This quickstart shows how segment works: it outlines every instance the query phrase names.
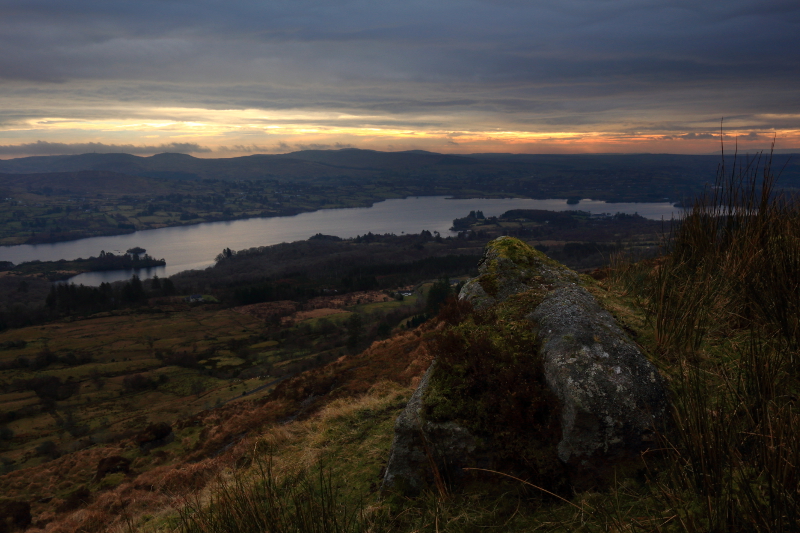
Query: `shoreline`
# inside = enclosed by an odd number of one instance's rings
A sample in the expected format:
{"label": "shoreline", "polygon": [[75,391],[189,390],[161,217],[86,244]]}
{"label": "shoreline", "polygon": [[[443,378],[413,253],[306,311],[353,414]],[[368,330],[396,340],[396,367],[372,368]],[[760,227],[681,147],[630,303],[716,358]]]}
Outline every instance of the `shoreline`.
{"label": "shoreline", "polygon": [[[305,209],[299,208],[288,210],[284,213],[267,216],[260,215],[207,218],[200,222],[176,223],[160,225],[156,227],[144,227],[132,229],[128,228],[119,228],[119,231],[111,231],[96,233],[59,235],[39,240],[34,236],[20,242],[0,244],[0,250],[17,246],[27,245],[34,246],[45,244],[55,244],[76,241],[89,238],[128,235],[141,231],[145,231],[168,228],[194,226],[209,223],[256,219],[261,218],[265,219],[295,216],[304,213],[311,213],[320,211],[371,207],[378,203],[393,199],[405,199],[413,197],[445,196],[449,199],[456,200],[483,199],[519,199],[542,200],[561,200],[557,198],[538,198],[516,195],[463,195],[455,193],[432,195],[423,195],[413,194],[402,196],[394,196],[376,200],[367,205],[332,207],[325,207],[317,209]],[[652,204],[663,203],[663,200],[637,201],[633,202],[629,201],[597,200],[607,203],[633,203]],[[580,203],[567,205],[571,208],[579,210]],[[583,200],[596,201],[588,198]]]}

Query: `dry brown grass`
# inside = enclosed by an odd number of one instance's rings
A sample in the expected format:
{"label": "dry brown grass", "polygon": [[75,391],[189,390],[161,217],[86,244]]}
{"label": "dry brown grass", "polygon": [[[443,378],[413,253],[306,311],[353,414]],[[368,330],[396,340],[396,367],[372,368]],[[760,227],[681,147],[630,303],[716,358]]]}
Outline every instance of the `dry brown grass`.
{"label": "dry brown grass", "polygon": [[[35,500],[56,490],[63,494],[90,481],[101,458],[125,452],[138,454],[129,441],[112,446],[99,446],[73,453],[42,465],[13,472],[0,478],[4,494],[16,494],[33,501],[34,527],[28,530],[32,533],[69,533],[119,530],[125,532],[131,523],[137,528],[156,517],[169,514],[191,494],[202,494],[211,481],[222,479],[239,465],[248,464],[256,454],[262,454],[269,450],[281,450],[278,466],[281,471],[295,471],[299,467],[313,464],[331,450],[330,436],[325,436],[336,423],[358,411],[394,404],[408,395],[430,363],[431,358],[422,340],[421,331],[407,333],[376,343],[359,355],[343,357],[327,366],[306,372],[285,382],[269,397],[259,400],[241,400],[182,420],[174,426],[176,430],[198,426],[202,429],[196,443],[181,456],[158,454],[157,450],[133,461],[133,472],[116,487],[108,488],[92,487],[92,498],[88,505],[74,511],[58,512],[59,497],[43,504]],[[377,464],[386,450],[365,449],[360,455]]]}
{"label": "dry brown grass", "polygon": [[347,307],[362,304],[374,303],[387,301],[390,299],[385,293],[377,291],[359,291],[341,295],[325,296],[318,297],[311,299],[303,305],[305,309],[329,308],[336,308]]}
{"label": "dry brown grass", "polygon": [[664,507],[686,531],[796,531],[800,512],[800,478],[797,473],[800,444],[795,435],[800,422],[796,399],[800,386],[796,373],[800,338],[800,208],[797,199],[776,193],[769,160],[747,160],[728,174],[721,166],[716,187],[697,200],[667,243],[669,254],[657,261],[641,264],[620,264],[614,277],[634,295],[649,318],[653,333],[653,352],[659,355],[663,370],[670,376],[673,395],[673,432],[661,438],[668,455],[668,467],[654,486]]}
{"label": "dry brown grass", "polygon": [[307,320],[346,312],[342,308],[358,305],[384,302],[390,299],[385,293],[377,291],[360,291],[341,295],[322,296],[310,299],[302,305],[302,309],[298,309],[298,303],[293,301],[276,301],[248,305],[232,308],[235,312],[247,315],[262,320],[268,320],[276,317],[281,317],[281,324],[289,325]]}

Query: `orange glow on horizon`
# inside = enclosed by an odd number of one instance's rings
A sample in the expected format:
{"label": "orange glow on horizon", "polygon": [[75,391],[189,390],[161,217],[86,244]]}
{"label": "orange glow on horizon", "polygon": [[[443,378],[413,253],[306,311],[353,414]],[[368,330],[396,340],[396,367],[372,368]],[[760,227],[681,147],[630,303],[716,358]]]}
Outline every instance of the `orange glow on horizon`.
{"label": "orange glow on horizon", "polygon": [[[446,117],[428,116],[415,117],[425,127],[413,128],[390,116],[358,116],[336,112],[314,111],[215,110],[182,108],[151,108],[147,109],[105,109],[105,114],[129,117],[116,119],[100,118],[91,119],[56,116],[42,117],[3,126],[0,130],[0,145],[5,159],[27,155],[43,155],[48,146],[34,146],[38,141],[42,144],[53,143],[53,155],[58,154],[58,144],[78,144],[97,143],[114,147],[152,147],[153,153],[161,146],[170,146],[174,143],[197,144],[203,151],[188,152],[203,158],[230,157],[260,153],[286,153],[308,148],[330,148],[351,147],[388,151],[419,149],[443,153],[469,153],[492,152],[519,153],[662,153],[706,154],[720,151],[719,127],[692,131],[637,131],[614,124],[602,129],[575,131],[520,130],[513,127],[488,128],[477,118],[474,128],[444,129],[429,124],[449,122]],[[778,149],[800,149],[800,129],[758,131],[735,129],[735,125],[723,131],[726,150],[768,150],[774,137]],[[15,145],[22,145],[18,153],[12,152]],[[23,145],[31,145],[27,153]]]}

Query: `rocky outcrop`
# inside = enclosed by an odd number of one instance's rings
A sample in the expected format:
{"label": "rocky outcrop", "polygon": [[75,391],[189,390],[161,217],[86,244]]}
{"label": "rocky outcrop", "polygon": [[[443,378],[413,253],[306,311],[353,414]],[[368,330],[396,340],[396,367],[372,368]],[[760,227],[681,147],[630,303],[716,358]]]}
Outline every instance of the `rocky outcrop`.
{"label": "rocky outcrop", "polygon": [[[585,288],[577,274],[516,239],[502,236],[488,244],[479,265],[480,275],[466,283],[458,297],[484,314],[494,311],[496,316],[525,315],[525,325],[536,334],[524,356],[512,357],[522,374],[535,364],[545,390],[528,388],[539,396],[517,404],[539,409],[544,415],[530,418],[537,421],[544,416],[557,416],[561,431],[539,431],[526,434],[524,438],[538,441],[531,445],[547,451],[549,438],[554,461],[560,462],[576,484],[602,477],[616,464],[634,456],[653,441],[656,430],[664,424],[667,406],[665,383],[654,366]],[[482,432],[467,420],[428,420],[425,413],[442,412],[434,404],[449,396],[435,389],[453,380],[437,379],[437,372],[444,372],[434,362],[396,423],[394,440],[384,479],[384,488],[414,493],[431,482],[432,477],[444,467],[451,473],[461,465],[494,465],[491,450],[502,447],[503,443],[492,439],[514,439],[507,435],[495,437],[492,431]],[[538,458],[541,477],[551,477],[557,469]],[[498,319],[495,328],[518,327],[524,322]],[[482,405],[475,409],[461,407],[457,413],[484,412],[492,406]],[[461,402],[486,401],[478,398],[461,398]],[[503,394],[516,395],[522,391],[509,390]]]}

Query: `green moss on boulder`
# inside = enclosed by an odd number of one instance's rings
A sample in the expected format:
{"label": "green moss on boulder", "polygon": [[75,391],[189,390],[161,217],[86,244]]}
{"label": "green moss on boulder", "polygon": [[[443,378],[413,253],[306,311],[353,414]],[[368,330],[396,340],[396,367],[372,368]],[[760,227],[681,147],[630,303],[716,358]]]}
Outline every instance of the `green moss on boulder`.
{"label": "green moss on boulder", "polygon": [[580,279],[578,275],[534,248],[519,240],[511,237],[499,237],[488,244],[479,263],[479,276],[468,281],[462,289],[459,298],[470,301],[476,309],[485,309],[513,295],[532,290],[543,294],[556,287],[569,283],[577,283]]}

